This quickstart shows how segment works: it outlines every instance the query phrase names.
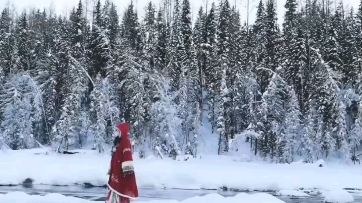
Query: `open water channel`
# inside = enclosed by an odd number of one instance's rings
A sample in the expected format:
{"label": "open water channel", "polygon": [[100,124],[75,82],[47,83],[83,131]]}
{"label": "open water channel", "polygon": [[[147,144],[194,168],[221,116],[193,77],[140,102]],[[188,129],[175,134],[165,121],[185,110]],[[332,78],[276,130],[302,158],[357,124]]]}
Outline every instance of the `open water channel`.
{"label": "open water channel", "polygon": [[[0,194],[11,192],[20,191],[30,194],[35,195],[44,195],[50,193],[58,193],[69,196],[72,196],[95,201],[100,201],[104,200],[107,193],[107,189],[100,187],[93,187],[87,188],[80,186],[56,186],[38,185],[34,185],[29,187],[19,186],[0,186]],[[211,193],[217,193],[223,196],[235,196],[238,192],[227,191],[219,190],[195,190],[173,189],[165,189],[143,188],[139,188],[140,196],[139,200],[159,200],[172,199],[180,201],[196,196],[200,196],[205,195]],[[323,203],[323,197],[316,195],[312,195],[308,197],[299,197],[277,196],[276,197],[288,203]],[[349,190],[353,195],[356,203],[362,203],[362,191],[353,190]],[[270,191],[269,194],[275,195],[275,192]],[[249,193],[256,193],[254,192],[246,192]]]}

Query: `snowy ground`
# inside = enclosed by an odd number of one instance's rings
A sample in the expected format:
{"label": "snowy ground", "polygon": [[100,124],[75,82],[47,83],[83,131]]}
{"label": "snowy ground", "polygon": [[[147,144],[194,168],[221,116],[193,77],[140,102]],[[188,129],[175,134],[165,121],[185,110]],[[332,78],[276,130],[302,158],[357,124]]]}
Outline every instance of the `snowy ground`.
{"label": "snowy ground", "polygon": [[[258,203],[262,202],[275,203],[282,203],[284,202],[268,194],[262,193],[255,194],[251,195],[245,193],[241,193],[233,197],[224,197],[217,194],[211,194],[203,196],[199,196],[187,199],[181,202],[184,203]],[[10,203],[8,202],[17,203],[99,203],[104,201],[90,201],[73,197],[68,197],[58,194],[52,193],[54,194],[49,194],[44,196],[32,195],[28,195],[22,192],[11,192],[13,193],[8,193],[4,195],[0,195],[0,203]],[[175,200],[155,200],[153,201],[135,201],[141,203],[179,203]]]}
{"label": "snowy ground", "polygon": [[[135,165],[138,184],[140,187],[163,188],[204,189],[217,189],[221,187],[225,187],[229,189],[268,191],[284,191],[299,189],[309,189],[330,190],[346,188],[362,189],[362,169],[361,165],[350,166],[342,165],[327,165],[324,167],[318,167],[318,164],[304,164],[300,163],[286,164],[251,163],[247,162],[234,162],[232,158],[226,157],[217,157],[205,156],[201,159],[192,159],[187,161],[158,160],[150,158],[143,160],[135,159]],[[106,155],[102,156],[98,155],[95,151],[83,151],[79,154],[71,155],[62,155],[54,154],[44,155],[44,149],[34,149],[36,150],[13,151],[0,152],[0,185],[16,185],[21,184],[25,179],[30,178],[34,181],[33,184],[62,185],[69,185],[89,183],[95,186],[103,186],[108,180],[107,172],[109,164],[110,157]],[[42,153],[37,155],[33,153]]]}

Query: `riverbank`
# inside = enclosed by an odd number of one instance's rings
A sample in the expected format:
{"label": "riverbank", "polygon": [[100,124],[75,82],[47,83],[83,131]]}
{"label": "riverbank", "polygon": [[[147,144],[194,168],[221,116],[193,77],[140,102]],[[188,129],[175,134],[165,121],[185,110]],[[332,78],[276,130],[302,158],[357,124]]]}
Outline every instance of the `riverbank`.
{"label": "riverbank", "polygon": [[[285,202],[276,198],[271,195],[264,193],[249,194],[243,193],[238,194],[238,195],[230,197],[224,197],[220,195],[216,194],[209,194],[202,196],[198,196],[190,198],[180,202],[175,200],[163,200],[135,201],[141,203],[257,203],[261,202],[276,203],[285,203]],[[57,203],[100,203],[105,201],[92,201],[74,197],[61,195],[62,194],[54,193],[48,194],[43,196],[39,195],[31,195],[21,192],[11,192],[6,194],[0,195],[0,203],[6,203],[10,202],[15,203],[50,203],[48,202]]]}
{"label": "riverbank", "polygon": [[[301,163],[281,164],[234,162],[231,157],[205,157],[201,159],[190,159],[186,161],[160,160],[152,158],[135,160],[138,187],[157,188],[207,189],[220,189],[242,191],[273,191],[302,189],[303,190],[313,189],[328,190],[350,188],[362,190],[362,165],[324,165],[320,168],[318,164],[305,164]],[[106,155],[101,156],[96,151],[80,150],[78,154],[57,154],[41,149],[32,149],[34,150],[12,151],[0,152],[0,185],[20,185],[24,184],[45,185],[85,185],[89,187],[103,187],[108,179],[107,172],[109,165],[110,157]]]}

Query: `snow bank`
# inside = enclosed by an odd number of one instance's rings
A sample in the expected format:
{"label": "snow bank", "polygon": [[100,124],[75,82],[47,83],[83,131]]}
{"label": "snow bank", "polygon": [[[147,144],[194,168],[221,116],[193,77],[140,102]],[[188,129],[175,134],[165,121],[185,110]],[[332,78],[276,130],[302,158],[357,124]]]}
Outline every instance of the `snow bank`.
{"label": "snow bank", "polygon": [[[267,190],[277,191],[281,190],[310,189],[318,189],[329,190],[337,188],[351,188],[362,189],[362,175],[360,166],[345,166],[341,165],[337,166],[319,167],[314,164],[277,164],[233,162],[232,158],[224,156],[214,157],[208,157],[204,156],[203,159],[191,159],[187,161],[158,160],[152,159],[141,160],[135,159],[135,165],[137,180],[139,187],[167,188],[198,189],[218,189],[221,187],[225,187],[229,189],[248,190],[256,190],[260,191]],[[0,185],[21,184],[26,178],[31,178],[34,184],[61,185],[69,185],[89,183],[95,186],[103,186],[108,180],[107,171],[109,166],[110,156],[106,155],[102,156],[98,155],[96,151],[89,151],[85,150],[78,154],[69,155],[51,154],[45,155],[39,150],[25,150],[23,151],[8,151],[4,153],[0,153]],[[38,155],[34,155],[35,151]]]}
{"label": "snow bank", "polygon": [[285,196],[300,197],[305,197],[310,196],[304,192],[296,190],[281,190],[277,192],[276,195],[281,196]]}
{"label": "snow bank", "polygon": [[323,192],[322,191],[322,196],[326,197],[325,198],[324,201],[330,203],[350,203],[354,202],[354,198],[352,194],[348,193],[346,190],[340,189],[334,189],[334,190]]}
{"label": "snow bank", "polygon": [[[286,203],[268,194],[261,193],[250,195],[243,193],[240,194],[233,197],[223,197],[217,194],[210,194],[203,196],[199,196],[187,199],[181,202],[178,202],[174,200],[164,200],[142,201],[136,201],[142,203],[258,203],[262,202],[275,203]],[[8,202],[15,203],[99,203],[104,201],[90,201],[73,197],[67,197],[60,194],[54,194],[56,193],[45,195],[46,196],[31,195],[21,192],[11,192],[13,193],[8,193],[4,195],[0,195],[0,203],[10,203]]]}
{"label": "snow bank", "polygon": [[233,197],[223,197],[217,194],[207,194],[209,195],[195,197],[182,201],[182,203],[259,203],[263,202],[274,203],[285,203],[285,202],[276,198],[271,195],[265,193],[261,193],[253,194],[252,195],[244,193],[241,193]]}
{"label": "snow bank", "polygon": [[25,193],[21,192],[12,192],[2,195],[0,195],[0,203],[51,203],[90,203],[92,202],[86,200],[73,197],[67,197],[63,195],[59,194],[53,193],[43,196],[33,195],[29,195]]}

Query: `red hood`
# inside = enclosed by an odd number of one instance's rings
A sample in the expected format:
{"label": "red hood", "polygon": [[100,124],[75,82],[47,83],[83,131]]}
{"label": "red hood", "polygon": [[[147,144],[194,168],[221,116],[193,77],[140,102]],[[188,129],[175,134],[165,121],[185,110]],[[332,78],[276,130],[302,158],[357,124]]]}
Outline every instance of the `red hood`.
{"label": "red hood", "polygon": [[130,125],[127,123],[123,123],[121,124],[116,127],[120,130],[122,138],[123,137],[128,137],[128,135],[130,131]]}

